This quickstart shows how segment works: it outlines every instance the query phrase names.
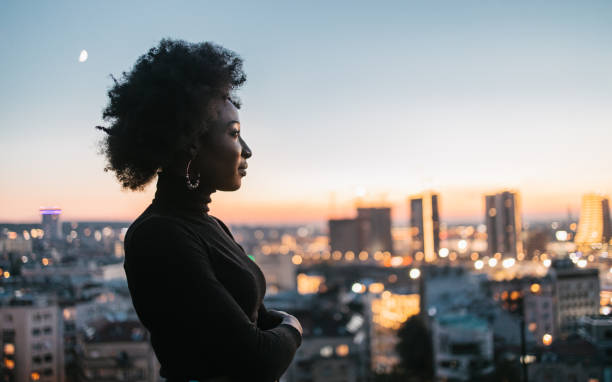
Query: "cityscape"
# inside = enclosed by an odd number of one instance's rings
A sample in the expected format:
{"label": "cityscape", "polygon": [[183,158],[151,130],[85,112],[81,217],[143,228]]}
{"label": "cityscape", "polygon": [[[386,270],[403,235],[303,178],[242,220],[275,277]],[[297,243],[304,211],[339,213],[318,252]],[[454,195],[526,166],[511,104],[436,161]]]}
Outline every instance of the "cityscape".
{"label": "cityscape", "polygon": [[[234,237],[249,258],[230,240],[234,258],[266,278],[256,277],[257,292],[244,298],[264,305],[303,329],[301,344],[280,382],[612,382],[612,224],[610,215],[612,118],[612,1],[606,0],[540,2],[460,0],[371,2],[355,0],[292,2],[235,0],[231,2],[134,0],[129,2],[19,1],[0,2],[0,38],[5,49],[0,64],[0,329],[0,382],[164,382],[148,331],[138,318],[126,280],[124,244],[133,237],[129,227],[155,199],[157,171],[169,169],[156,159],[176,158],[176,178],[196,188],[206,160],[182,163],[167,137],[187,126],[170,108],[187,106],[158,82],[161,90],[128,92],[136,103],[158,99],[160,107],[128,109],[142,111],[125,125],[158,145],[147,151],[139,138],[125,150],[131,161],[154,160],[129,191],[103,153],[113,122],[107,118],[112,92],[142,57],[166,39],[195,44],[209,42],[236,54],[243,72],[231,96],[233,139],[238,136],[250,154],[241,153],[240,182],[228,187],[210,187],[209,215],[217,218],[224,241]],[[132,272],[150,277],[148,282],[191,308],[189,295],[173,291],[179,274],[158,265],[156,272]],[[255,361],[217,330],[223,353],[209,343],[201,346],[217,359]],[[297,333],[260,318],[258,311],[246,315],[271,337]],[[166,309],[173,320],[192,319],[178,331],[191,333],[201,315]],[[252,293],[251,284],[227,270],[223,276]],[[165,246],[174,236],[161,228],[152,236]],[[286,366],[290,360],[258,354],[259,359]],[[192,348],[185,347],[167,354],[183,361]],[[146,115],[167,108],[170,120]],[[155,308],[161,298],[145,288]],[[170,249],[152,245],[141,252]],[[197,130],[201,122],[185,117]],[[173,330],[167,337],[179,341]]]}
{"label": "cityscape", "polygon": [[[281,382],[316,381],[608,381],[612,370],[612,261],[607,253],[612,239],[609,198],[600,194],[584,194],[579,217],[545,222],[523,222],[519,191],[505,190],[483,196],[484,219],[478,224],[447,224],[439,207],[440,194],[431,190],[407,197],[405,206],[374,205],[355,199],[355,215],[327,220],[327,225],[277,226],[231,225],[236,240],[264,272],[267,283],[266,307],[289,312],[299,318],[305,330],[302,344]],[[129,222],[64,222],[60,207],[41,208],[39,224],[0,224],[0,314],[3,381],[159,381],[159,366],[148,340],[146,329],[139,322],[132,305],[123,269],[123,241]],[[399,224],[391,220],[392,208],[408,208],[409,221]]]}

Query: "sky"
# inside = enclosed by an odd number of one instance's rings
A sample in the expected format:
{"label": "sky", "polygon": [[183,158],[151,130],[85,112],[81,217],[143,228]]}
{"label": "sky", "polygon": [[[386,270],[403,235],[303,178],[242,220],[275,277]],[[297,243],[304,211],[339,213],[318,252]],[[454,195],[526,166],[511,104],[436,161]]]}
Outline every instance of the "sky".
{"label": "sky", "polygon": [[[568,209],[577,217],[582,193],[599,192],[608,195],[612,192],[612,1],[319,1],[299,2],[277,1],[247,2],[192,1],[150,2],[3,1],[0,5],[0,164],[0,222],[37,222],[40,206],[62,207],[64,220],[134,220],[154,198],[155,182],[142,193],[123,191],[112,173],[104,173],[105,158],[98,154],[99,126],[112,76],[130,70],[137,58],[166,37],[196,42],[212,41],[240,54],[248,80],[240,92],[242,134],[254,153],[242,188],[238,192],[213,194],[210,212],[231,223],[290,223],[323,222],[330,217],[352,217],[357,194],[369,205],[392,205],[395,224],[406,224],[408,196],[433,188],[440,194],[443,221],[481,220],[484,194],[510,188],[520,192],[525,220],[565,217]],[[89,53],[86,62],[77,61],[83,48]]]}

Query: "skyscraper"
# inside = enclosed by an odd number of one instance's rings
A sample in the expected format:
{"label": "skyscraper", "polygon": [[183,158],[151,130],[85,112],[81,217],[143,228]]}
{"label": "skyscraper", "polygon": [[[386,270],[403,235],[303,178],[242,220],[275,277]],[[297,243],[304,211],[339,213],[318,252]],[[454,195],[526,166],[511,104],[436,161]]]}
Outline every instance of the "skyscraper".
{"label": "skyscraper", "polygon": [[330,246],[332,251],[339,251],[344,252],[349,251],[357,252],[360,250],[359,246],[358,227],[356,219],[330,219],[328,223],[329,225],[329,232]]}
{"label": "skyscraper", "polygon": [[368,208],[357,208],[357,215],[360,243],[360,250],[364,250],[373,253],[377,251],[386,251],[393,252],[393,248],[391,232],[391,208],[387,207],[372,207]]}
{"label": "skyscraper", "polygon": [[41,225],[44,232],[45,238],[50,239],[60,239],[62,235],[60,219],[61,209],[57,208],[41,208],[40,211],[42,218]]}
{"label": "skyscraper", "polygon": [[433,261],[437,255],[440,245],[439,231],[440,229],[440,220],[438,203],[439,195],[433,192],[426,192],[416,195],[409,197],[411,237],[414,251],[423,251],[427,263]]}
{"label": "skyscraper", "polygon": [[489,254],[501,253],[505,255],[517,256],[519,253],[523,253],[523,246],[521,236],[521,225],[520,198],[518,192],[504,191],[499,193],[490,195],[485,195],[485,223],[487,228],[488,250]]}
{"label": "skyscraper", "polygon": [[391,231],[391,208],[387,207],[374,207],[370,208],[357,208],[357,217],[353,219],[329,219],[329,233],[331,250],[344,252],[349,250],[354,252],[367,251],[371,253],[378,251],[393,251]]}
{"label": "skyscraper", "polygon": [[602,195],[596,194],[588,194],[583,195],[578,230],[575,239],[575,243],[581,251],[589,251],[593,249],[601,248],[603,243],[608,243],[612,235],[610,223],[610,219],[609,200]]}

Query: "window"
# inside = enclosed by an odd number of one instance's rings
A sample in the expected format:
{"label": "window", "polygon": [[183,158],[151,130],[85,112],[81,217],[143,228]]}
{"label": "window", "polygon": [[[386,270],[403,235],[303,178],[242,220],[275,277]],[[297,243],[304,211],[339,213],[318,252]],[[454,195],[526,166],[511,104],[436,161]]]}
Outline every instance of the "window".
{"label": "window", "polygon": [[44,361],[47,362],[51,362],[53,358],[52,355],[53,354],[48,353],[44,355]]}
{"label": "window", "polygon": [[32,331],[32,335],[35,336],[39,336],[41,334],[41,330],[38,328],[34,328]]}
{"label": "window", "polygon": [[43,370],[43,375],[46,376],[52,376],[53,374],[53,369],[49,368],[47,368]]}
{"label": "window", "polygon": [[44,330],[44,334],[47,335],[51,334],[52,332],[52,328],[50,327],[45,327]]}
{"label": "window", "polygon": [[32,362],[35,364],[41,364],[42,362],[42,358],[40,356],[36,356],[32,358]]}

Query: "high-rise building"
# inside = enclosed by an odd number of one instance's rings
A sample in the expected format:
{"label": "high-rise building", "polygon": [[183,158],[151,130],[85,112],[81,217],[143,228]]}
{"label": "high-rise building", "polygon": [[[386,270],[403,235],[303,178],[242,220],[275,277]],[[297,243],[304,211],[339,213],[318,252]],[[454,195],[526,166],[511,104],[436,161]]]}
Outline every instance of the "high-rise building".
{"label": "high-rise building", "polygon": [[58,306],[53,301],[41,296],[33,300],[17,299],[4,301],[0,309],[0,352],[2,352],[2,364],[0,374],[8,381],[33,381],[64,382],[64,371],[63,323]]}
{"label": "high-rise building", "polygon": [[332,251],[337,251],[344,252],[348,251],[359,252],[359,246],[358,225],[356,219],[329,219],[329,232],[330,246]]}
{"label": "high-rise building", "polygon": [[436,257],[440,248],[440,220],[438,203],[439,195],[433,192],[427,192],[409,197],[410,215],[410,226],[413,251],[422,251],[427,262],[433,261]]}
{"label": "high-rise building", "polygon": [[386,251],[392,252],[391,219],[391,209],[388,207],[380,207],[376,208],[357,208],[357,217],[353,219],[329,219],[329,225],[330,245],[332,251],[338,251],[342,252],[351,251],[358,253],[361,251],[366,251],[372,253],[379,251],[383,252]]}
{"label": "high-rise building", "polygon": [[485,195],[485,222],[487,229],[488,251],[491,254],[500,253],[515,256],[523,252],[523,247],[521,235],[521,219],[520,200],[518,192],[504,191],[499,193],[490,195]]}
{"label": "high-rise building", "polygon": [[391,208],[387,207],[358,208],[357,212],[358,230],[359,228],[360,251],[367,251],[371,253],[378,251],[393,251],[391,231]]}
{"label": "high-rise building", "polygon": [[41,225],[44,232],[45,238],[50,239],[60,239],[62,236],[60,218],[61,213],[61,209],[57,208],[41,208],[40,211],[42,218]]}
{"label": "high-rise building", "polygon": [[604,196],[597,194],[587,194],[582,196],[582,203],[579,222],[578,229],[575,239],[576,244],[580,250],[585,251],[602,248],[602,244],[607,244],[612,236],[610,220],[609,200]]}

